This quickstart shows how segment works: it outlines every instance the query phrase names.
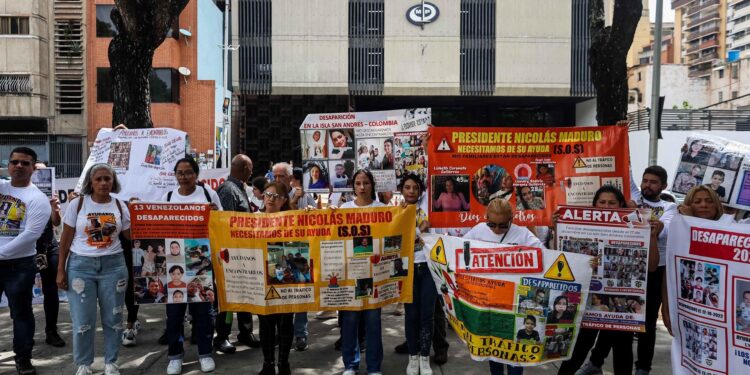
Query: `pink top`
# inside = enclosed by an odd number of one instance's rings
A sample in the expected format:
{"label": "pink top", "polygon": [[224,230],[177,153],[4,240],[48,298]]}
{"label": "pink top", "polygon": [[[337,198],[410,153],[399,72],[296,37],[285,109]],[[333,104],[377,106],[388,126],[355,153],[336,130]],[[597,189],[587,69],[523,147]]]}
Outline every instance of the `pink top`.
{"label": "pink top", "polygon": [[435,209],[442,209],[442,211],[468,211],[470,208],[469,203],[465,199],[463,193],[455,193],[451,194],[446,192],[442,192],[436,201],[434,201],[433,205]]}

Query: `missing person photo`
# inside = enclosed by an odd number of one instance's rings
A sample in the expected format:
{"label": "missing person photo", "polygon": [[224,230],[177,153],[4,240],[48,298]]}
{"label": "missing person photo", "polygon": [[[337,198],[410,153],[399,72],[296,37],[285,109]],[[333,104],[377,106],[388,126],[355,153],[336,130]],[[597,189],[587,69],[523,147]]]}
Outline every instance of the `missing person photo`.
{"label": "missing person photo", "polygon": [[432,177],[432,201],[433,211],[442,212],[460,212],[470,211],[471,208],[468,200],[469,194],[469,175],[437,175]]}
{"label": "missing person photo", "polygon": [[[544,357],[549,359],[556,358],[560,358],[566,356],[571,349],[571,344],[575,327],[555,327],[551,335],[549,333],[545,340],[544,353]],[[549,331],[549,321],[548,326],[547,331]]]}
{"label": "missing person photo", "polygon": [[372,237],[366,236],[368,237],[355,237],[352,239],[353,247],[353,256],[362,256],[366,255],[368,256],[372,254],[374,245]]}
{"label": "missing person photo", "polygon": [[688,302],[718,309],[724,306],[724,293],[721,289],[722,266],[710,263],[693,260],[679,258],[678,268],[680,284],[680,294],[678,298]]}
{"label": "missing person photo", "polygon": [[144,161],[147,164],[157,165],[157,166],[161,165],[161,159],[162,147],[157,145],[148,145],[147,152]]}
{"label": "missing person photo", "polygon": [[355,287],[355,298],[367,298],[373,296],[373,278],[366,278],[364,279],[357,279]]}
{"label": "missing person photo", "polygon": [[716,192],[722,202],[727,203],[729,199],[736,172],[729,170],[713,168],[714,167],[708,167],[705,172],[705,176],[702,182]]}
{"label": "missing person photo", "polygon": [[328,169],[325,162],[307,162],[304,164],[303,183],[306,190],[323,190],[328,191],[330,184]]}
{"label": "missing person photo", "polygon": [[473,176],[472,191],[476,200],[486,206],[494,195],[500,190],[504,176],[508,175],[508,172],[502,167],[495,165],[489,164],[478,169]]}
{"label": "missing person photo", "polygon": [[267,260],[266,275],[267,279],[270,284],[301,284],[313,282],[313,264],[310,258],[309,242],[269,242],[267,246]]}
{"label": "missing person photo", "polygon": [[326,142],[327,138],[327,130],[307,130],[302,132],[301,131],[302,158],[303,160],[318,159],[325,159],[328,157],[327,153],[328,143]]}
{"label": "missing person photo", "polygon": [[387,252],[400,251],[402,242],[402,236],[398,235],[400,236],[388,236],[384,237],[383,241],[384,243],[384,252]]}
{"label": "missing person photo", "polygon": [[539,344],[544,334],[544,324],[538,316],[533,315],[529,315],[518,317],[516,319],[516,341],[520,343],[531,344]]}
{"label": "missing person photo", "polygon": [[526,185],[524,186],[520,186],[516,188],[517,193],[516,204],[516,210],[540,210],[545,208],[544,186],[534,185]]}
{"label": "missing person photo", "polygon": [[330,185],[335,189],[345,189],[353,187],[352,177],[355,171],[355,164],[354,160],[333,160],[328,163],[330,174]]}
{"label": "missing person photo", "polygon": [[328,159],[355,159],[355,142],[353,129],[333,129],[328,131],[329,151]]}
{"label": "missing person photo", "polygon": [[407,256],[402,258],[397,258],[392,261],[393,267],[390,276],[393,277],[406,277],[408,274],[408,260]]}
{"label": "missing person photo", "polygon": [[672,191],[675,192],[685,194],[691,189],[697,185],[702,184],[705,173],[705,166],[691,163],[681,162],[679,165],[672,187]]}
{"label": "missing person photo", "polygon": [[166,239],[164,243],[168,244],[168,249],[166,254],[168,263],[184,263],[185,261],[184,253],[183,248],[183,239]]}
{"label": "missing person photo", "polygon": [[734,301],[735,319],[735,330],[746,335],[750,335],[750,280],[742,279],[735,279],[734,291],[735,291]]}
{"label": "missing person photo", "polygon": [[[529,287],[527,288],[519,289],[518,314],[527,315],[533,315],[545,317],[550,310],[549,307],[549,289],[537,287]],[[525,294],[521,292],[525,290]]]}
{"label": "missing person photo", "polygon": [[535,179],[542,182],[546,185],[550,187],[554,186],[555,182],[555,163],[540,163],[536,165],[536,172]]}

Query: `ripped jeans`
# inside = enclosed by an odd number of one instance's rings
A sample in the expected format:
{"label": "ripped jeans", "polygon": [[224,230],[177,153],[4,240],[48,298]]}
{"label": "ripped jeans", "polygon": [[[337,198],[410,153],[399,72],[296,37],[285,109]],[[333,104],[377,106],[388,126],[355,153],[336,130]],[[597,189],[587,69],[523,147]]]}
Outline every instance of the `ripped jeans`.
{"label": "ripped jeans", "polygon": [[96,257],[81,256],[71,252],[67,263],[68,298],[71,317],[73,324],[73,345],[74,361],[77,366],[84,365],[91,365],[94,360],[95,337],[97,314],[97,303],[100,309],[104,339],[105,363],[116,363],[121,342],[122,317],[128,278],[124,257],[121,253]]}

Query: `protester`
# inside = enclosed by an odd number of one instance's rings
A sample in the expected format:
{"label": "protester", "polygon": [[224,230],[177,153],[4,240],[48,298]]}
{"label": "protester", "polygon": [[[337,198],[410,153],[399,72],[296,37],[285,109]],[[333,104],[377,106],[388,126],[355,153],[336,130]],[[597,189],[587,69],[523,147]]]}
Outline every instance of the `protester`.
{"label": "protester", "polygon": [[261,175],[252,179],[250,186],[253,195],[249,195],[250,202],[251,208],[251,212],[257,212],[262,210],[264,206],[263,197],[263,190],[265,185],[269,182],[271,182]]}
{"label": "protester", "polygon": [[[49,345],[56,347],[63,347],[67,344],[59,335],[57,331],[57,327],[59,308],[59,296],[56,282],[57,272],[57,266],[59,255],[59,244],[55,236],[53,227],[60,225],[61,221],[59,198],[55,195],[49,199],[51,210],[51,216],[42,234],[36,242],[37,260],[41,257],[44,261],[44,268],[37,266],[41,277],[45,318],[45,342]],[[39,160],[35,165],[36,170],[48,168],[47,163]]]}
{"label": "protester", "polygon": [[[194,344],[198,346],[199,361],[202,372],[212,372],[215,368],[215,364],[212,354],[213,323],[212,306],[210,302],[193,302],[188,305],[183,303],[174,303],[166,305],[167,323],[167,337],[169,345],[168,354],[169,361],[166,374],[173,375],[181,374],[184,354],[183,337],[185,314],[188,309],[192,318]],[[187,157],[177,161],[174,171],[179,187],[167,193],[161,200],[166,202],[189,203],[209,203],[212,210],[221,210],[222,206],[218,194],[205,185],[198,185],[199,166],[192,157]],[[168,272],[174,277],[179,273],[180,277],[184,272],[180,266],[175,265]],[[167,286],[178,288],[187,287],[183,280],[174,280]]]}
{"label": "protester", "polygon": [[[275,356],[275,352],[276,340],[278,336],[279,355],[278,370],[278,375],[291,375],[291,370],[289,362],[289,356],[292,344],[294,331],[294,313],[277,313],[279,314],[258,315],[260,327],[260,338],[262,346],[264,362],[263,367],[259,375],[276,375]],[[287,186],[280,181],[276,181],[266,184],[264,191],[264,197],[265,213],[275,213],[290,210],[289,204],[288,191]]]}
{"label": "protester", "polygon": [[652,213],[650,223],[659,234],[657,238],[658,254],[658,262],[655,257],[656,253],[651,251],[654,258],[649,259],[650,266],[655,262],[656,268],[649,268],[646,299],[648,303],[646,307],[646,323],[645,332],[638,333],[638,359],[635,363],[636,375],[647,375],[650,371],[653,358],[656,335],[656,324],[660,307],[662,303],[662,297],[661,293],[666,266],[666,248],[669,224],[677,211],[674,203],[661,200],[660,195],[667,186],[668,177],[665,169],[660,166],[654,165],[645,169],[640,186],[641,190],[641,199],[638,206],[645,208],[650,208]]}
{"label": "protester", "polygon": [[[356,375],[360,362],[360,355],[358,327],[361,319],[365,321],[365,334],[367,345],[366,361],[368,375],[380,375],[383,356],[381,319],[381,307],[359,311],[340,311],[342,342],[341,346],[342,356],[345,368],[343,375]],[[355,200],[343,204],[340,208],[358,208],[362,209],[376,207],[384,207],[385,205],[375,199],[375,181],[373,176],[369,171],[359,170],[353,176],[354,182]]]}
{"label": "protester", "polygon": [[94,348],[97,304],[100,310],[104,335],[105,365],[105,375],[120,374],[117,363],[122,325],[122,313],[128,278],[128,274],[119,236],[121,232],[125,238],[130,241],[130,216],[126,205],[109,195],[120,191],[120,185],[115,172],[108,164],[94,164],[85,174],[80,196],[69,204],[64,215],[57,280],[58,287],[67,291],[73,330],[74,361],[78,368],[76,375],[92,374],[91,365],[94,359]]}
{"label": "protester", "polygon": [[[17,147],[12,150],[8,162],[8,170],[10,181],[0,181],[0,199],[8,209],[0,211],[0,218],[3,222],[0,238],[0,294],[5,293],[13,322],[13,346],[15,366],[19,375],[37,374],[31,361],[34,342],[35,322],[32,307],[32,289],[37,271],[35,263],[36,250],[35,246],[51,216],[50,201],[36,186],[31,183],[31,178],[37,158],[35,151],[26,147]],[[25,208],[25,216],[18,211],[21,207]]]}
{"label": "protester", "polygon": [[428,214],[418,206],[418,201],[425,188],[423,183],[419,177],[413,174],[406,174],[397,187],[404,199],[402,206],[415,205],[417,210],[416,221],[416,231],[414,247],[413,298],[412,302],[404,305],[406,314],[405,329],[409,353],[409,362],[406,371],[407,375],[432,375],[429,356],[432,339],[434,305],[437,297],[437,293],[431,273],[428,267],[427,259],[423,252],[424,243],[420,237],[421,233],[426,232],[429,228]]}
{"label": "protester", "polygon": [[[247,155],[239,154],[231,160],[230,174],[227,180],[218,188],[217,193],[220,199],[221,206],[225,211],[248,212],[255,212],[246,191],[246,183],[252,175],[253,169],[253,162]],[[216,335],[214,339],[214,347],[222,353],[233,354],[237,348],[228,340],[232,325],[232,312],[222,312],[217,315],[215,325]],[[252,313],[242,312],[237,313],[239,333],[237,337],[238,342],[253,348],[260,347],[260,343],[253,333]],[[218,309],[218,298],[213,307]]]}
{"label": "protester", "polygon": [[[486,210],[485,221],[474,226],[463,238],[469,240],[478,240],[509,245],[516,245],[543,248],[541,241],[532,234],[527,228],[518,226],[512,223],[513,219],[513,210],[508,201],[498,198],[489,202]],[[490,373],[493,375],[501,375],[505,373],[505,365],[498,362],[489,361]],[[523,367],[507,365],[509,375],[519,375],[523,373]]]}

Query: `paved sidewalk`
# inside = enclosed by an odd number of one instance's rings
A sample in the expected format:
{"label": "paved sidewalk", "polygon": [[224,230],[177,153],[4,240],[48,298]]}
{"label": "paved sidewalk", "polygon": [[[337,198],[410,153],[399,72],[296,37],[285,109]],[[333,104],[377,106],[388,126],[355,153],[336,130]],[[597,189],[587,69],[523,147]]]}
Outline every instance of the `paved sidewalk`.
{"label": "paved sidewalk", "polygon": [[[167,362],[166,347],[156,344],[165,324],[164,308],[157,306],[141,307],[140,319],[143,324],[136,348],[121,348],[119,361],[123,375],[138,374],[165,374]],[[294,374],[340,374],[344,371],[339,351],[333,350],[333,343],[339,337],[335,319],[324,321],[316,320],[311,313],[309,328],[309,350],[302,352],[291,351],[290,362]],[[62,303],[60,313],[60,332],[69,345],[63,348],[54,348],[44,343],[44,323],[42,306],[37,304],[34,308],[37,324],[33,362],[40,374],[74,374],[76,369],[72,361],[71,326],[67,304]],[[383,374],[405,374],[408,356],[395,354],[393,347],[404,340],[403,318],[391,315],[392,307],[386,307],[383,314],[383,329],[384,351]],[[461,347],[458,337],[449,328],[449,362],[442,366],[433,365],[434,375],[451,374],[489,374],[488,365],[471,360],[465,347]],[[214,374],[257,374],[262,364],[262,354],[260,350],[240,346],[234,355],[215,354],[217,368]],[[15,374],[12,349],[12,323],[7,309],[0,309],[0,374]],[[671,338],[660,323],[652,374],[666,375],[671,373],[670,358],[670,348]],[[183,374],[201,374],[197,360],[197,350],[193,345],[187,347]],[[95,373],[103,373],[103,335],[98,327],[96,360],[93,366]],[[549,364],[544,366],[526,369],[525,375],[557,374],[557,364]],[[605,366],[605,374],[612,374],[611,355]],[[359,373],[364,373],[364,359]],[[255,329],[257,335],[257,319]]]}

